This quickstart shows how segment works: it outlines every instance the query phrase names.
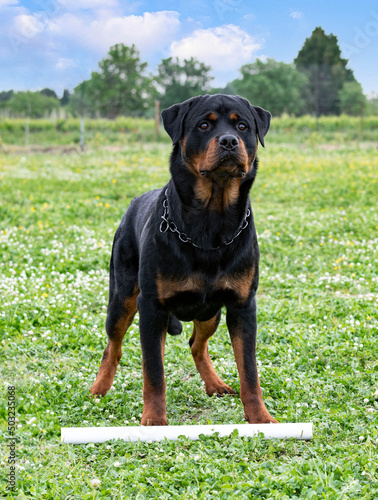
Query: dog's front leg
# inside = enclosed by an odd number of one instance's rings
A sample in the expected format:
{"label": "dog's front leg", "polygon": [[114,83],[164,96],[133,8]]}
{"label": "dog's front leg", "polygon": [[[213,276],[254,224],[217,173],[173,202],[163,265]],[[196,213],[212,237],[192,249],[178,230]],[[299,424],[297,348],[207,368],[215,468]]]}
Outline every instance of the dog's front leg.
{"label": "dog's front leg", "polygon": [[227,313],[227,323],[237,365],[240,381],[240,395],[244,407],[245,419],[250,423],[278,423],[269,413],[263,401],[257,368],[256,355],[256,336],[257,330],[256,303],[254,298],[248,301],[243,307],[236,307],[228,308]]}
{"label": "dog's front leg", "polygon": [[164,359],[164,352],[166,335],[168,323],[168,313],[162,309],[155,300],[145,298],[140,295],[138,299],[140,337],[142,352],[143,378],[143,396],[144,404],[141,425],[167,425],[165,394]]}

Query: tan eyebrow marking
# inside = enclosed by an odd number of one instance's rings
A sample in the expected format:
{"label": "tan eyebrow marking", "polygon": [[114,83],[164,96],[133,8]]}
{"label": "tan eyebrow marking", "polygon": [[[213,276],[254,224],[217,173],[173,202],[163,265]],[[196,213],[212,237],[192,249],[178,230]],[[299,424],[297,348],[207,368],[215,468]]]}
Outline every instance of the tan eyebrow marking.
{"label": "tan eyebrow marking", "polygon": [[218,116],[214,113],[210,113],[208,117],[210,120],[215,120],[213,121],[217,120]]}
{"label": "tan eyebrow marking", "polygon": [[230,118],[232,120],[238,120],[238,118],[239,118],[237,113],[236,112],[232,112],[234,113],[231,113]]}

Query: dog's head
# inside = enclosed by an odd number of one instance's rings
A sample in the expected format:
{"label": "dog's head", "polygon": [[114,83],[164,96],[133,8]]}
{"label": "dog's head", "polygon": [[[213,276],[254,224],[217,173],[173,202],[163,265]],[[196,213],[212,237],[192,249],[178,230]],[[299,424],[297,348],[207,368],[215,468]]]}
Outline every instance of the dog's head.
{"label": "dog's head", "polygon": [[269,129],[271,114],[267,111],[259,107],[253,106],[243,97],[219,94],[194,97],[180,104],[176,104],[162,111],[163,124],[174,144],[180,147],[183,160],[188,169],[197,176],[212,176],[228,178],[233,177],[242,177],[249,172],[257,153],[258,139],[264,147],[264,137]]}

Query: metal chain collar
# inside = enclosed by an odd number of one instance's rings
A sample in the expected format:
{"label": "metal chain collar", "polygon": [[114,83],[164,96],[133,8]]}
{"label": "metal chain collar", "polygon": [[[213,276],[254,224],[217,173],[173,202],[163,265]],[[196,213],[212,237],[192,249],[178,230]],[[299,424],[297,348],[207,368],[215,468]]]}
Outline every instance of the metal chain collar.
{"label": "metal chain collar", "polygon": [[161,233],[165,233],[169,230],[174,233],[177,233],[180,240],[184,243],[189,243],[193,246],[200,249],[205,250],[217,250],[223,246],[227,246],[233,243],[234,241],[248,225],[248,219],[251,213],[249,209],[247,209],[245,216],[241,224],[238,229],[238,231],[232,239],[228,241],[225,241],[220,245],[216,247],[205,248],[200,246],[193,242],[193,241],[186,233],[179,231],[175,223],[171,220],[169,216],[168,199],[167,191],[164,192],[166,197],[163,201],[164,214],[161,217],[162,221],[159,228]]}

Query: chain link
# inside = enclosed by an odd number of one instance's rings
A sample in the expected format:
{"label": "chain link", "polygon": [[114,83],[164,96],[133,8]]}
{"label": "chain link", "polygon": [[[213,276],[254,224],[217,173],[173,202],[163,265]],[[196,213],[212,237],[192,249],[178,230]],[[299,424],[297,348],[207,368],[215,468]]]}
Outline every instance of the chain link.
{"label": "chain link", "polygon": [[224,246],[231,245],[234,241],[249,224],[247,219],[248,219],[251,213],[249,209],[247,209],[245,216],[241,224],[238,229],[238,231],[232,239],[228,241],[224,241],[221,246],[206,248],[200,246],[193,242],[193,241],[186,233],[179,231],[175,223],[169,218],[169,214],[168,199],[167,191],[164,192],[166,197],[163,201],[164,214],[161,217],[162,221],[159,228],[161,233],[165,233],[169,230],[174,233],[177,233],[180,240],[184,243],[189,243],[196,248],[204,250],[216,250]]}

